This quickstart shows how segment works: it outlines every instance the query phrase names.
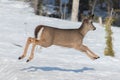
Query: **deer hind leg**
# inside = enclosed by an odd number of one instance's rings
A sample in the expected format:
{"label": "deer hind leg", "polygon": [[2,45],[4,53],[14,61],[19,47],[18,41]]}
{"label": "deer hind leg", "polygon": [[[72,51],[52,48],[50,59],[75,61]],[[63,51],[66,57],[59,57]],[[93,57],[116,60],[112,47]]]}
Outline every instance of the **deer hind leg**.
{"label": "deer hind leg", "polygon": [[99,57],[99,56],[92,52],[87,46],[83,45],[81,46],[77,46],[76,49],[86,53],[86,55],[92,59],[98,59]]}
{"label": "deer hind leg", "polygon": [[24,50],[23,54],[18,58],[19,60],[24,58],[26,56],[27,52],[28,49],[30,44],[31,44],[31,39],[33,38],[29,37],[27,40]]}
{"label": "deer hind leg", "polygon": [[34,52],[35,46],[39,44],[39,41],[35,38],[31,38],[30,36],[27,40],[23,54],[18,58],[19,60],[24,58],[26,55],[30,44],[32,43],[32,48],[31,53],[29,59],[25,62],[28,62],[33,59],[34,55]]}
{"label": "deer hind leg", "polygon": [[35,38],[31,38],[31,40],[30,40],[32,44],[32,49],[29,57],[27,61],[25,62],[28,62],[32,60],[34,56],[34,52],[36,45],[40,44],[39,43],[39,42],[40,41]]}
{"label": "deer hind leg", "polygon": [[34,56],[34,52],[36,44],[33,44],[32,47],[31,53],[29,58],[28,58],[26,62],[28,62],[32,60]]}
{"label": "deer hind leg", "polygon": [[27,61],[25,62],[27,62],[31,61],[34,57],[34,53],[36,45],[40,44],[40,40],[35,39],[37,38],[32,38],[32,43],[31,41],[32,45],[32,49],[29,57]]}

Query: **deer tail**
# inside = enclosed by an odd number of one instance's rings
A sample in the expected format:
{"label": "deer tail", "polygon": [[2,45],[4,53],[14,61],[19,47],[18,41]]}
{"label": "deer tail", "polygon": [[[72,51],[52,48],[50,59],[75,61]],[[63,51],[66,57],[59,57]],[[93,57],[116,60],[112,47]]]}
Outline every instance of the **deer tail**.
{"label": "deer tail", "polygon": [[44,26],[40,25],[36,27],[34,33],[35,38],[37,39],[39,35],[41,36]]}

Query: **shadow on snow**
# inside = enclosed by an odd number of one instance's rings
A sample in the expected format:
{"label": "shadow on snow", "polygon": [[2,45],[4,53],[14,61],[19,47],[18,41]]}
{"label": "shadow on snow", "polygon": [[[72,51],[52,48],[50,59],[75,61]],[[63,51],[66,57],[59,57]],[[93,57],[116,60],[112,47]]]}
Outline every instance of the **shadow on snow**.
{"label": "shadow on snow", "polygon": [[65,69],[57,67],[42,67],[30,66],[32,67],[25,68],[20,71],[24,71],[33,72],[40,70],[45,71],[60,71],[69,72],[73,72],[77,73],[86,71],[91,70],[96,70],[93,68],[84,67],[80,69]]}

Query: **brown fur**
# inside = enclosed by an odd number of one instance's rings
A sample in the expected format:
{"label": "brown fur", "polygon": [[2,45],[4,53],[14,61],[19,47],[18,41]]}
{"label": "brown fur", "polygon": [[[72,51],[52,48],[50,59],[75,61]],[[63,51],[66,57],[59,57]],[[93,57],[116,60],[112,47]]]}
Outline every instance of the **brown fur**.
{"label": "brown fur", "polygon": [[[65,47],[73,48],[77,50],[85,52],[91,59],[96,59],[100,57],[98,56],[90,50],[87,46],[83,45],[83,39],[88,31],[90,30],[94,30],[97,29],[93,26],[92,22],[89,21],[92,19],[87,18],[89,19],[85,19],[80,27],[81,28],[75,29],[64,29],[54,28],[49,26],[41,25],[37,26],[34,33],[35,34],[35,38],[33,38],[29,37],[26,44],[25,49],[22,55],[22,56],[19,57],[19,59],[21,59],[25,57],[27,53],[28,48],[31,43],[33,44],[31,54],[28,60],[27,61],[27,62],[31,60],[34,56],[34,50],[36,45],[39,45],[43,47],[48,47],[52,45],[64,46]],[[43,28],[44,28],[40,37],[40,39],[37,39],[38,34],[42,27]]]}

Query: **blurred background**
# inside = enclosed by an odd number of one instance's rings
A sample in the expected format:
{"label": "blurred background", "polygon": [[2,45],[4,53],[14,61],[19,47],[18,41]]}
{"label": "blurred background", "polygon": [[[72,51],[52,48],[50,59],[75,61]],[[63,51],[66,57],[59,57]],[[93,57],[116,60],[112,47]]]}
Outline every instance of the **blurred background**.
{"label": "blurred background", "polygon": [[87,16],[89,15],[87,14],[91,14],[91,13],[95,15],[95,22],[99,22],[104,23],[106,17],[110,16],[111,12],[112,8],[113,9],[112,16],[114,18],[113,25],[116,26],[120,27],[120,0],[24,0],[22,1],[29,2],[34,9],[35,14],[38,15],[50,17],[62,19],[67,20],[80,21]]}

